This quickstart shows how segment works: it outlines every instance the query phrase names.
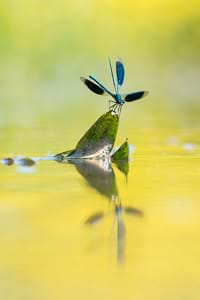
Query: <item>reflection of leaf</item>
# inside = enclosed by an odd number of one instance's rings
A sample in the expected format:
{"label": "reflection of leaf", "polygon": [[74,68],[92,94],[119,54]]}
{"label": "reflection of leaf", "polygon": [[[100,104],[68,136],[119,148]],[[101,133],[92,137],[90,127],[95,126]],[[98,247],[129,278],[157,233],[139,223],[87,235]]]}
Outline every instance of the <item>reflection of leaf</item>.
{"label": "reflection of leaf", "polygon": [[71,151],[67,151],[56,155],[55,158],[60,161],[67,159],[82,158],[92,158],[103,157],[108,156],[113,147],[115,140],[117,132],[118,127],[119,119],[118,115],[111,112],[107,112],[100,117],[89,129],[77,144],[75,149]]}
{"label": "reflection of leaf", "polygon": [[94,160],[80,159],[76,159],[74,160],[70,160],[70,163],[75,165],[77,170],[85,179],[89,185],[89,186],[93,187],[96,191],[110,199],[114,196],[117,196],[118,194],[115,175],[111,165],[108,160]]}
{"label": "reflection of leaf", "polygon": [[126,140],[114,153],[111,157],[112,161],[115,163],[119,170],[127,176],[129,171],[129,165],[128,161],[129,155],[129,151],[128,140]]}
{"label": "reflection of leaf", "polygon": [[114,162],[119,170],[127,177],[129,170],[129,163],[127,159],[123,159],[125,160],[117,160]]}

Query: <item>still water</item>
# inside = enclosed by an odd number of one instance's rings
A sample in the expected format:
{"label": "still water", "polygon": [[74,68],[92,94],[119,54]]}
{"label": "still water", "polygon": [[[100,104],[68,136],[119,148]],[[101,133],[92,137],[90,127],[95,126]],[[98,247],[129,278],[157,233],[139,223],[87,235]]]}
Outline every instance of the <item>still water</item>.
{"label": "still water", "polygon": [[[115,164],[96,162],[58,163],[54,161],[40,161],[34,165],[27,167],[16,165],[6,166],[0,163],[0,185],[1,189],[0,208],[0,298],[6,300],[21,299],[37,300],[72,299],[124,299],[128,300],[163,299],[200,299],[200,272],[199,267],[200,239],[200,194],[199,187],[200,163],[199,130],[184,123],[178,127],[171,121],[166,127],[162,120],[165,113],[164,110],[159,119],[145,127],[142,118],[136,119],[133,126],[130,113],[122,117],[122,126],[119,132],[117,143],[121,143],[128,136],[130,142],[135,146],[131,161],[125,168],[128,174],[124,174]],[[36,156],[46,155],[48,151],[55,153],[70,149],[87,127],[92,125],[81,122],[69,128],[68,123],[63,129],[60,123],[53,122],[53,126],[46,127],[42,125],[28,128],[23,127],[13,130],[9,127],[4,129],[7,133],[7,139],[1,138],[2,149],[1,158],[15,155]],[[183,113],[179,116],[182,121],[186,119]]]}

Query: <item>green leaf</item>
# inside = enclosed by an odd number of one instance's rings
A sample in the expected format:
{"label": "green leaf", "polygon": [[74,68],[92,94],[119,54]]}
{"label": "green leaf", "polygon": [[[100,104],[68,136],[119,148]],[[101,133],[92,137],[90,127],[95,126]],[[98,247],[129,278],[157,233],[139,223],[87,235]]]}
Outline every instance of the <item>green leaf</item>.
{"label": "green leaf", "polygon": [[60,161],[77,158],[100,158],[107,157],[110,153],[112,149],[115,142],[117,132],[119,123],[119,116],[115,113],[109,111],[102,115],[88,130],[85,134],[80,140],[77,144],[74,150],[67,151],[57,154],[55,157],[56,160]]}
{"label": "green leaf", "polygon": [[114,162],[118,160],[128,160],[129,156],[129,152],[128,139],[126,139],[126,140],[114,153],[111,158],[112,158],[113,163]]}
{"label": "green leaf", "polygon": [[128,162],[129,156],[129,152],[128,139],[126,139],[126,140],[114,153],[111,157],[112,162],[114,162],[120,171],[124,174],[125,174],[126,178],[127,178],[129,170],[129,160]]}

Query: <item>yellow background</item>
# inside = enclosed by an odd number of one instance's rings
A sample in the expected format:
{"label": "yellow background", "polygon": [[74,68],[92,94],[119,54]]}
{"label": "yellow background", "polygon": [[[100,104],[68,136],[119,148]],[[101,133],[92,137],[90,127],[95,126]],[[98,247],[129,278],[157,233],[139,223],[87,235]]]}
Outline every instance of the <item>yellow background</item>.
{"label": "yellow background", "polygon": [[[0,299],[7,300],[103,299],[168,300],[199,299],[199,253],[200,249],[199,232],[200,227],[199,200],[200,150],[199,141],[200,131],[199,127],[200,31],[200,1],[157,0],[145,1],[76,1],[0,0],[0,129],[0,158],[19,155],[39,156],[71,149],[92,123],[108,108],[107,99],[93,94],[83,86],[78,77],[94,74],[108,87],[112,86],[107,58],[121,57],[125,65],[126,76],[123,92],[141,89],[149,90],[149,96],[135,103],[126,103],[123,108],[116,145],[120,145],[128,137],[130,143],[136,146],[127,183],[123,175],[114,167],[117,183],[122,204],[140,208],[144,213],[144,217],[139,219],[123,215],[126,231],[124,264],[119,266],[117,260],[116,223],[112,233],[113,216],[108,200],[86,184],[85,179],[70,165],[63,165],[50,162],[42,162],[26,174],[17,166],[0,166]],[[94,228],[86,228],[83,224],[90,215],[101,210],[108,216]]]}

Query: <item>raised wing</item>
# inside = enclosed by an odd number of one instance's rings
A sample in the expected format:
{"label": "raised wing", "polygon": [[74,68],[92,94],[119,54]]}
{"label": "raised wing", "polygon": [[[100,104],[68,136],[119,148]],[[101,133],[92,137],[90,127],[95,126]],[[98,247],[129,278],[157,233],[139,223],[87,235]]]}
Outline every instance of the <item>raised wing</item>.
{"label": "raised wing", "polygon": [[93,92],[99,95],[107,95],[104,90],[105,89],[103,89],[96,84],[94,83],[90,80],[83,77],[80,77],[81,80],[88,88],[89,89]]}
{"label": "raised wing", "polygon": [[140,91],[132,93],[129,94],[121,95],[123,100],[127,101],[125,102],[130,102],[138,100],[144,97],[148,94],[148,91]]}
{"label": "raised wing", "polygon": [[116,61],[116,68],[117,82],[118,86],[122,86],[123,82],[124,82],[125,72],[123,64],[118,58]]}

